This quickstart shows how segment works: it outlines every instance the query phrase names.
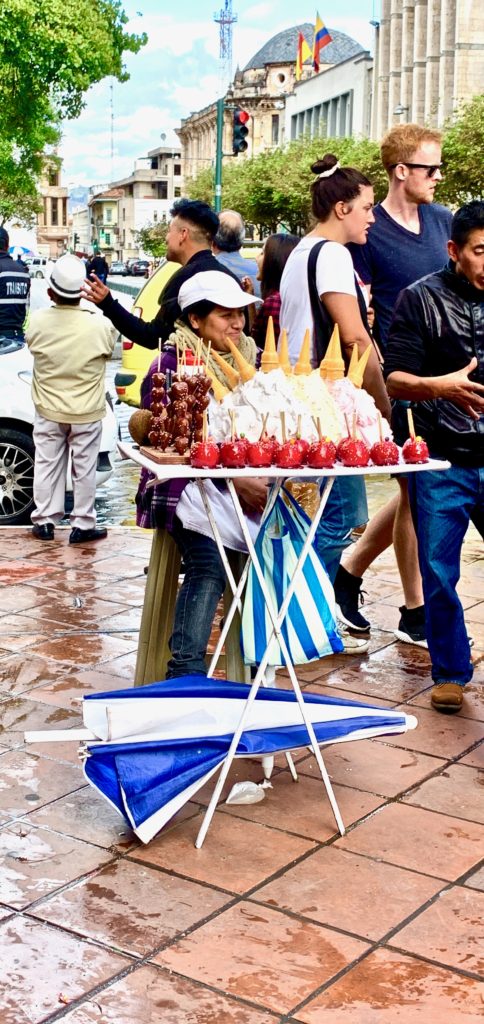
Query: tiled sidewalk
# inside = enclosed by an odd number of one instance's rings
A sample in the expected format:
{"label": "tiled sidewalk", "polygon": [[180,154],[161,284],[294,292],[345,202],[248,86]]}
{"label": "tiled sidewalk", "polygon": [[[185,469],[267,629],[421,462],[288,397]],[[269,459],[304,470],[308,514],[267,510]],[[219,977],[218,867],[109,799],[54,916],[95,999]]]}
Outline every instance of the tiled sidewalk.
{"label": "tiled sidewalk", "polygon": [[[483,768],[484,565],[481,546],[471,538],[466,544],[461,590],[474,646],[475,675],[462,715],[442,716],[429,709],[428,653],[396,642],[389,630],[397,624],[400,589],[392,555],[385,556],[368,576],[369,616],[374,624],[370,655],[360,658],[334,657],[309,666],[300,675],[309,690],[407,708],[418,715],[419,727],[405,736],[332,746],[324,754],[348,832],[339,837],[311,755],[299,757],[300,783],[293,784],[281,758],[264,802],[246,807],[220,805],[202,851],[193,845],[211,785],[145,848],[100,797],[84,783],[74,743],[24,746],[23,730],[65,728],[79,724],[79,698],[86,692],[124,687],[132,681],[150,538],[134,529],[111,529],[106,543],[69,549],[66,530],[52,546],[34,541],[27,530],[2,530],[0,536],[0,844],[3,853],[0,886],[1,971],[0,1018],[2,1024],[34,1024],[61,1020],[69,1024],[470,1024],[482,1020],[484,957],[484,809]],[[230,778],[262,778],[259,763],[240,762]]]}

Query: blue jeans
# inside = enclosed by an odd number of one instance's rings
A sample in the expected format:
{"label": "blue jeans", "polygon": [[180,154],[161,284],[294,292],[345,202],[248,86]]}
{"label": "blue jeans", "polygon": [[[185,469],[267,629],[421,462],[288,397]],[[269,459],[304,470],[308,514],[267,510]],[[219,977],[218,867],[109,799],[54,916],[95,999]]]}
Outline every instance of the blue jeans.
{"label": "blue jeans", "polygon": [[166,679],[188,674],[207,675],[205,657],[217,605],[226,587],[226,576],[222,561],[214,540],[199,533],[185,529],[176,516],[171,533],[178,547],[184,563],[184,579],[177,597],[173,631],[169,645],[172,656],[167,665]]}
{"label": "blue jeans", "polygon": [[482,517],[484,509],[484,468],[468,468],[453,466],[450,470],[408,474],[410,501],[417,534],[420,568],[422,573],[428,646],[432,665],[432,678],[436,684],[451,681],[463,686],[471,680],[473,672],[463,610],[456,588],[460,575],[460,559],[463,540],[472,516]]}
{"label": "blue jeans", "polygon": [[351,542],[351,533],[353,529],[366,523],[368,519],[368,509],[367,505],[365,483],[363,477],[335,478],[322,518],[315,535],[315,545],[318,553],[324,564],[330,580],[334,583],[343,551]]}

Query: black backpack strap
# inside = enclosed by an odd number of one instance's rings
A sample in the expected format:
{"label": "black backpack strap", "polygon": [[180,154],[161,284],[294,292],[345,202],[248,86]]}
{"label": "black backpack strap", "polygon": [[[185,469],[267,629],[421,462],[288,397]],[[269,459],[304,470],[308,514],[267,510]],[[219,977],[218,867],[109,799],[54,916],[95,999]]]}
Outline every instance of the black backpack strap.
{"label": "black backpack strap", "polygon": [[[312,247],[309,254],[307,272],[308,284],[314,327],[315,355],[318,365],[324,357],[334,326],[332,319],[319,295],[316,280],[317,261],[321,250],[328,240],[324,239]],[[354,272],[356,294],[360,315],[364,326],[370,338],[372,337],[367,315],[367,306],[362,288]]]}

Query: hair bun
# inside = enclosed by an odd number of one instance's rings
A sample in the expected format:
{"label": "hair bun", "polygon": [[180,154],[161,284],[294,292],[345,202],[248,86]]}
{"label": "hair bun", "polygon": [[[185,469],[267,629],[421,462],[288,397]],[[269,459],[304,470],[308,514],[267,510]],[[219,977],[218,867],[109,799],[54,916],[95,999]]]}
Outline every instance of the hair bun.
{"label": "hair bun", "polygon": [[323,157],[311,165],[311,171],[315,174],[320,174],[330,170],[338,163],[338,158],[333,154],[325,154]]}

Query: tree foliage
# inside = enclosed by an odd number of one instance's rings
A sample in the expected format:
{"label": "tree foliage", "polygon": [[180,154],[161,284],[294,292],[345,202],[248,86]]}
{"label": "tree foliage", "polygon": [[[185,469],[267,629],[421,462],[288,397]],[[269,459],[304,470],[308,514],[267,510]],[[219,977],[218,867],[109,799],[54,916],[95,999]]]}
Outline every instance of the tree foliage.
{"label": "tree foliage", "polygon": [[124,52],[137,52],[146,41],[146,37],[125,33],[124,27],[128,19],[119,0],[2,0],[0,7],[0,165],[3,186],[0,190],[0,215],[11,216],[3,193],[5,186],[9,196],[18,195],[18,209],[13,212],[19,217],[35,190],[43,157],[58,142],[61,121],[79,116],[84,104],[84,94],[90,86],[111,74],[123,82],[128,77],[123,62]]}
{"label": "tree foliage", "polygon": [[166,236],[170,225],[165,221],[154,223],[148,223],[139,230],[134,232],[134,237],[135,245],[140,248],[144,252],[149,254],[156,258],[164,257],[166,254]]}
{"label": "tree foliage", "polygon": [[445,165],[444,181],[438,188],[438,201],[456,207],[472,199],[484,199],[484,93],[475,97],[461,108],[446,124],[443,143],[443,158]]}

